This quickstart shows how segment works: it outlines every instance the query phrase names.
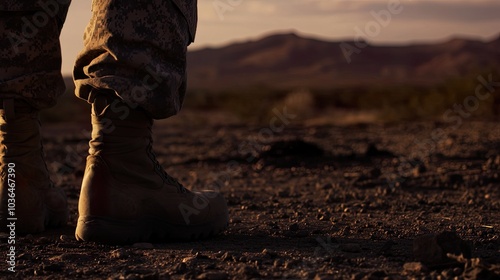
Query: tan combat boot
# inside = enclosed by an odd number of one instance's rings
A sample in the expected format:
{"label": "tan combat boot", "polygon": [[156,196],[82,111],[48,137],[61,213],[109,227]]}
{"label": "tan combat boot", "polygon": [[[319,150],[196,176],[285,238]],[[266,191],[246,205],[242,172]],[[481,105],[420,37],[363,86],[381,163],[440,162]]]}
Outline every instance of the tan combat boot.
{"label": "tan combat boot", "polygon": [[214,235],[225,229],[228,223],[228,210],[225,200],[219,193],[211,191],[199,192],[191,192],[166,173],[156,159],[152,149],[152,128],[153,120],[140,109],[133,109],[118,99],[110,99],[98,97],[93,101],[92,118],[93,129],[88,158],[79,201],[79,217],[75,235],[78,240],[118,244],[129,243],[179,240],[184,241],[199,239]]}
{"label": "tan combat boot", "polygon": [[28,105],[20,101],[9,100],[0,100],[2,106],[0,117],[0,184],[0,220],[2,232],[13,232],[17,234],[36,233],[44,231],[46,226],[55,227],[65,225],[68,219],[68,210],[66,197],[62,189],[55,187],[50,179],[46,164],[43,157],[43,152],[40,134],[40,125],[37,113]]}

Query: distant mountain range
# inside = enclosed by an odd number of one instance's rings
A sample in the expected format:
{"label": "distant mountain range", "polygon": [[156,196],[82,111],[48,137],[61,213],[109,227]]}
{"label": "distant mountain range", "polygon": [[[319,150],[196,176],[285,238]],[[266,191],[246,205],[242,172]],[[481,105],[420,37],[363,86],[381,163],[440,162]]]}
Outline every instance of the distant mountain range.
{"label": "distant mountain range", "polygon": [[487,69],[500,69],[500,38],[487,42],[461,38],[452,39],[445,42],[432,44],[419,44],[402,46],[374,45],[368,43],[351,41],[333,42],[301,37],[293,33],[269,36],[255,41],[241,42],[218,48],[207,48],[189,52],[188,57],[189,88],[194,89],[206,88],[211,89],[230,89],[257,85],[281,88],[306,87],[317,88],[328,88],[345,86],[399,84],[427,85],[438,83],[450,78]]}

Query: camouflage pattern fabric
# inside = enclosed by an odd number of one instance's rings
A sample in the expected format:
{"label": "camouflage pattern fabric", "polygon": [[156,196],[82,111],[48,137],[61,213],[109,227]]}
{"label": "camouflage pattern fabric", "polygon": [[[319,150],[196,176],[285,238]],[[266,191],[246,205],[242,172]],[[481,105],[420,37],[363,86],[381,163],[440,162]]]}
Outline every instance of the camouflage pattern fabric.
{"label": "camouflage pattern fabric", "polygon": [[[172,116],[180,110],[186,90],[186,55],[187,47],[195,38],[197,19],[197,0],[92,0],[92,16],[84,35],[84,49],[79,55],[75,64],[74,75],[77,96],[88,101],[92,101],[91,91],[96,88],[110,90],[133,107],[139,106],[146,110],[152,117],[157,119]],[[64,92],[64,86],[60,71],[61,57],[58,37],[70,2],[69,0],[29,0],[25,1],[3,0],[0,4],[0,78],[0,98],[23,98],[40,110],[54,105],[57,97]],[[37,31],[32,34],[23,34],[27,29],[23,27],[26,22],[43,19],[42,14],[49,15],[48,23],[36,25]],[[20,39],[17,44],[13,47],[12,38]],[[54,6],[58,8],[55,16],[49,16],[55,12]]]}
{"label": "camouflage pattern fabric", "polygon": [[21,98],[37,109],[42,109],[53,106],[56,102],[57,97],[65,91],[65,86],[60,72],[61,64],[61,51],[59,41],[60,32],[67,13],[70,1],[66,0],[26,1],[2,0],[0,6],[0,99],[15,98]]}
{"label": "camouflage pattern fabric", "polygon": [[94,88],[110,90],[134,108],[138,106],[144,109],[152,117],[156,119],[166,118],[175,114],[180,110],[186,90],[186,57],[187,47],[194,39],[196,23],[196,0],[175,1],[155,0],[137,0],[133,1],[107,0],[94,0],[92,4],[92,18],[86,29],[84,37],[84,49],[77,59],[74,70],[74,76],[77,96],[92,103]]}

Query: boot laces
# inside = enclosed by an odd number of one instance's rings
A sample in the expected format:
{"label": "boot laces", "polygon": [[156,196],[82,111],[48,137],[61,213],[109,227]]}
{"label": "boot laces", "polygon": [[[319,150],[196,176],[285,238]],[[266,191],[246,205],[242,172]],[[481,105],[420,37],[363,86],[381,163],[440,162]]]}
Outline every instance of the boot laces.
{"label": "boot laces", "polygon": [[149,142],[148,149],[148,154],[151,160],[153,161],[155,170],[163,179],[165,181],[168,183],[177,187],[179,192],[182,193],[187,193],[188,191],[178,180],[167,173],[161,165],[157,159],[156,155],[153,150],[152,145],[153,140],[151,137]]}

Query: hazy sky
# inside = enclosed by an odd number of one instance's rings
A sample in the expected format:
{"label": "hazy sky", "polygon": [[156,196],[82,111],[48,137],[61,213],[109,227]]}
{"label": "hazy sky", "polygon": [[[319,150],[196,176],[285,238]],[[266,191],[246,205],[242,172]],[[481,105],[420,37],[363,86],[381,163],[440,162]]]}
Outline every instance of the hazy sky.
{"label": "hazy sky", "polygon": [[[443,40],[452,36],[468,36],[487,40],[500,35],[500,1],[496,0],[199,0],[199,22],[196,42],[190,47],[197,48],[209,45],[218,46],[234,41],[254,39],[276,31],[294,31],[303,35],[331,40],[342,40],[360,36],[374,43],[401,43]],[[63,51],[63,73],[70,73],[76,56],[82,46],[82,37],[83,31],[90,17],[90,0],[73,0],[61,38]],[[378,23],[374,23],[376,13],[381,16]]]}

